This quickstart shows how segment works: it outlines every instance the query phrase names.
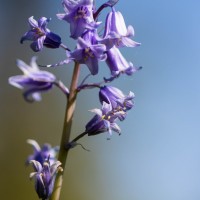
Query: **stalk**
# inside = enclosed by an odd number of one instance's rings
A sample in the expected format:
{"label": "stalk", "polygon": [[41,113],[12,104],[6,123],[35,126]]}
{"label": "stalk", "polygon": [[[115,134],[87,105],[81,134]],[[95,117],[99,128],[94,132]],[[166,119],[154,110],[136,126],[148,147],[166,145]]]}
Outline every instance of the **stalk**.
{"label": "stalk", "polygon": [[57,174],[54,186],[54,190],[50,198],[50,200],[59,200],[63,181],[63,178],[66,162],[69,150],[65,148],[65,145],[69,143],[73,118],[74,113],[76,104],[77,90],[77,86],[80,70],[80,64],[76,62],[75,62],[73,74],[71,82],[70,91],[70,93],[68,97],[68,101],[67,103],[65,115],[63,129],[62,136],[60,144],[60,149],[58,157],[58,159],[62,164],[63,172],[60,172]]}

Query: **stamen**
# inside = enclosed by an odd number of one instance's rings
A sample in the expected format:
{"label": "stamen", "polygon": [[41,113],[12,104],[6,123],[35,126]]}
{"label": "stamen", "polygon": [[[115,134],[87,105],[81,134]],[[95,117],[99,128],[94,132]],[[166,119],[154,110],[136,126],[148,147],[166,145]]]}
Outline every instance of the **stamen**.
{"label": "stamen", "polygon": [[76,15],[74,17],[75,21],[76,20],[83,18],[86,18],[88,11],[86,7],[82,6],[80,7],[78,7],[77,10]]}
{"label": "stamen", "polygon": [[85,56],[84,54],[84,58],[85,62],[90,56],[90,58],[94,58],[94,55],[91,49],[89,48],[91,47],[86,47],[88,48],[85,48],[84,52]]}
{"label": "stamen", "polygon": [[44,36],[46,34],[42,32],[40,28],[34,28],[32,29],[37,32],[35,33],[40,36]]}

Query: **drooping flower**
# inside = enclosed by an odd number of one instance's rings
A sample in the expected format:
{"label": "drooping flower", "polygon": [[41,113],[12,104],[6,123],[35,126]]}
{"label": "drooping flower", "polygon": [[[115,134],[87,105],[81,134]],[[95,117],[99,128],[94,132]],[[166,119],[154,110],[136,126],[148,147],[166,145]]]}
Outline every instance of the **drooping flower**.
{"label": "drooping flower", "polygon": [[117,76],[121,73],[124,73],[128,75],[132,75],[135,72],[139,70],[137,69],[141,69],[136,67],[130,62],[128,63],[119,50],[116,46],[113,46],[112,48],[107,51],[107,57],[106,62],[111,72],[112,76]]}
{"label": "drooping flower", "polygon": [[103,39],[99,39],[99,41],[107,46],[107,49],[109,49],[114,45],[117,47],[125,47],[123,46],[130,47],[135,47],[140,45],[140,43],[133,41],[130,37],[134,36],[134,30],[132,26],[130,24],[127,28],[122,14],[118,11],[116,12],[113,7],[112,10],[112,11],[108,13],[106,20],[104,32]]}
{"label": "drooping flower", "polygon": [[126,112],[126,111],[131,109],[132,108],[134,104],[133,103],[134,94],[131,92],[126,96],[124,95],[122,91],[115,87],[111,86],[104,86],[100,88],[99,95],[100,102],[103,104],[103,102],[105,102],[112,105],[112,109],[118,110],[118,111],[122,110]]}
{"label": "drooping flower", "polygon": [[92,75],[96,75],[98,72],[98,60],[102,61],[106,60],[107,57],[105,53],[106,48],[105,45],[101,44],[97,44],[96,41],[95,37],[94,32],[89,31],[88,33],[84,35],[84,38],[80,38],[79,36],[78,40],[77,49],[76,49],[72,52],[68,52],[68,59],[70,60],[74,60],[80,63],[81,64],[86,64],[90,71]]}
{"label": "drooping flower", "polygon": [[30,64],[31,65],[28,65],[21,60],[17,60],[17,66],[21,69],[24,74],[10,77],[8,81],[12,85],[20,89],[24,90],[23,94],[25,99],[26,100],[30,102],[35,101],[40,101],[41,97],[40,93],[43,92],[47,91],[51,89],[56,80],[56,78],[52,73],[45,71],[39,70],[39,69],[36,62],[36,57],[32,57]]}
{"label": "drooping flower", "polygon": [[33,41],[30,46],[33,51],[37,52],[42,50],[43,46],[45,46],[49,48],[57,48],[60,46],[61,42],[61,37],[47,29],[47,25],[50,20],[45,17],[41,17],[37,22],[32,15],[28,20],[30,26],[30,30],[24,34],[20,41],[22,43],[26,40],[28,40]]}
{"label": "drooping flower", "polygon": [[62,3],[64,8],[65,14],[57,14],[57,16],[59,19],[67,21],[70,25],[70,29],[71,35],[72,38],[76,39],[81,36],[85,31],[86,30],[91,30],[95,29],[98,25],[100,23],[95,22],[93,16],[93,0],[63,0]]}
{"label": "drooping flower", "polygon": [[34,178],[35,182],[35,189],[38,195],[38,197],[42,199],[43,200],[47,200],[51,195],[53,191],[56,174],[58,171],[62,171],[61,165],[61,161],[57,161],[52,164],[50,164],[49,160],[46,160],[43,164],[43,165],[39,162],[35,160],[31,160],[30,163],[32,164],[35,171],[30,174],[30,179]]}
{"label": "drooping flower", "polygon": [[53,163],[58,160],[56,158],[59,148],[58,146],[52,148],[50,144],[46,143],[41,147],[39,145],[35,140],[29,139],[28,138],[27,143],[33,146],[33,154],[29,155],[26,161],[26,164],[29,164],[31,160],[35,160],[37,161],[42,165],[49,157],[49,161],[51,165]]}
{"label": "drooping flower", "polygon": [[99,133],[108,132],[110,136],[111,135],[113,131],[119,134],[121,133],[120,127],[115,122],[117,119],[119,117],[125,113],[124,111],[116,111],[113,109],[112,108],[111,104],[109,104],[105,102],[103,102],[102,109],[95,109],[91,110],[92,113],[93,111],[96,115],[87,123],[85,132],[87,132],[89,136],[94,135],[101,134]]}

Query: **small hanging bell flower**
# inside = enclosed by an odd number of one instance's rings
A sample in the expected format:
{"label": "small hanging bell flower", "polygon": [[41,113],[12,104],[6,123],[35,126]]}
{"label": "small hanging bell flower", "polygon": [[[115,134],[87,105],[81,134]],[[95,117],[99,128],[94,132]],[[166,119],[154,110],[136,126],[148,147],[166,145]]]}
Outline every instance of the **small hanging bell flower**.
{"label": "small hanging bell flower", "polygon": [[43,165],[39,162],[35,160],[31,160],[30,163],[31,164],[32,164],[35,171],[30,174],[30,179],[34,178],[35,182],[35,189],[38,195],[38,197],[44,200],[48,199],[51,195],[53,191],[56,174],[58,171],[62,171],[63,169],[59,166],[61,166],[61,162],[59,161],[57,161],[52,164],[51,165],[48,158],[43,164]]}

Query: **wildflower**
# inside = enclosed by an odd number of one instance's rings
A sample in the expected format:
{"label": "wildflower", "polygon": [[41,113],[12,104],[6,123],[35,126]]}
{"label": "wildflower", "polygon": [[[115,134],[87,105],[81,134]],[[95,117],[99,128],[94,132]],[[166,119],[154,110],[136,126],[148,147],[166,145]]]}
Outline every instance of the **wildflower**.
{"label": "wildflower", "polygon": [[32,160],[35,160],[39,162],[39,163],[43,165],[44,161],[48,159],[49,157],[49,160],[50,164],[55,163],[53,162],[57,161],[56,156],[58,152],[59,148],[58,146],[57,146],[53,148],[52,148],[50,144],[47,143],[45,144],[41,147],[39,145],[35,140],[28,139],[27,142],[28,143],[33,146],[33,150],[34,150],[33,154],[28,156],[26,163],[26,164],[30,164],[28,163]]}
{"label": "wildflower", "polygon": [[133,36],[134,36],[134,31],[133,27],[129,25],[127,28],[124,19],[122,15],[119,11],[117,12],[116,12],[113,7],[112,10],[110,13],[109,12],[106,19],[105,28],[104,32],[103,39],[98,40],[100,41],[107,46],[107,49],[109,49],[114,45],[117,47],[125,47],[123,46],[130,47],[135,47],[140,45],[140,43],[138,43],[129,38]]}
{"label": "wildflower", "polygon": [[57,48],[59,47],[61,43],[61,37],[52,32],[46,27],[48,23],[51,20],[44,17],[41,18],[37,21],[35,20],[32,15],[28,20],[30,26],[30,30],[24,34],[20,41],[22,43],[26,40],[28,40],[33,41],[30,46],[33,51],[37,52],[42,50],[43,46],[45,46],[49,48]]}
{"label": "wildflower", "polygon": [[116,46],[113,46],[112,48],[107,51],[107,57],[106,62],[111,72],[112,76],[116,76],[120,74],[120,73],[124,73],[128,75],[131,75],[139,69],[140,68],[136,68],[131,62],[128,63],[119,50]]}
{"label": "wildflower", "polygon": [[94,20],[93,15],[93,0],[78,0],[80,1],[72,0],[63,0],[62,3],[64,8],[65,14],[57,14],[57,16],[59,19],[67,21],[70,25],[70,29],[71,37],[75,39],[76,39],[81,36],[85,31],[86,30],[91,30],[95,29],[98,25],[100,23],[96,23]]}
{"label": "wildflower", "polygon": [[126,111],[131,109],[133,106],[133,101],[134,95],[131,91],[129,94],[130,95],[125,96],[122,91],[115,87],[111,86],[104,86],[100,88],[99,95],[100,102],[103,104],[103,102],[105,102],[111,104],[113,109]]}
{"label": "wildflower", "polygon": [[105,132],[109,132],[109,135],[111,135],[113,131],[119,134],[121,133],[120,127],[115,123],[115,122],[119,116],[124,115],[125,112],[123,111],[118,112],[118,111],[113,110],[111,104],[107,104],[106,102],[103,102],[102,109],[95,109],[91,110],[92,113],[93,111],[96,115],[87,123],[85,132],[87,132],[89,136],[94,135],[96,135]]}
{"label": "wildflower", "polygon": [[48,199],[51,195],[52,194],[55,180],[56,174],[58,171],[62,171],[61,165],[61,161],[57,161],[52,164],[50,164],[49,160],[46,160],[43,164],[43,165],[39,162],[35,160],[31,160],[30,163],[32,164],[35,171],[30,174],[30,179],[34,178],[35,182],[35,189],[38,195],[38,197],[44,200]]}
{"label": "wildflower", "polygon": [[97,44],[95,41],[95,37],[94,35],[95,33],[90,32],[85,35],[84,34],[84,38],[80,38],[79,36],[78,40],[77,49],[76,49],[72,52],[68,52],[68,59],[70,60],[74,60],[80,63],[81,64],[86,64],[90,71],[92,75],[96,75],[98,72],[98,60],[103,61],[107,58],[106,54],[105,53],[106,48],[105,45],[101,44]]}
{"label": "wildflower", "polygon": [[56,80],[56,78],[52,73],[45,71],[39,70],[39,69],[36,63],[36,57],[32,57],[30,64],[31,65],[28,65],[21,60],[17,60],[17,66],[21,69],[24,74],[22,75],[13,76],[9,78],[9,83],[14,86],[25,91],[23,93],[25,100],[26,100],[30,102],[35,101],[40,101],[41,99],[40,93],[51,89],[53,85]]}

